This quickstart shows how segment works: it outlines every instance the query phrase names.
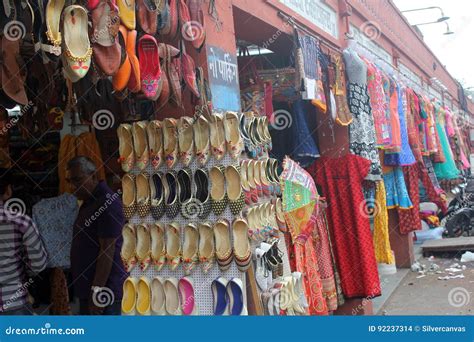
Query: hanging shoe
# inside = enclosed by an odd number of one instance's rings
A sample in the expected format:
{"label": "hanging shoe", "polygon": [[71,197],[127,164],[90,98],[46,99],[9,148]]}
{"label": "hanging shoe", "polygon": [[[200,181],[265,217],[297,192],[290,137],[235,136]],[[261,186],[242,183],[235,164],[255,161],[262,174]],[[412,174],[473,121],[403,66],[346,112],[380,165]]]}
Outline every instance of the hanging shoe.
{"label": "hanging shoe", "polygon": [[153,0],[137,0],[137,11],[138,21],[142,30],[146,33],[153,36],[157,33],[158,15],[158,8],[156,4],[157,1]]}
{"label": "hanging shoe", "polygon": [[238,218],[233,221],[232,227],[233,238],[234,248],[234,257],[239,270],[244,273],[250,266],[251,264],[251,259],[252,253],[250,248],[250,244],[248,238],[248,224],[243,218]]}
{"label": "hanging shoe", "polygon": [[214,213],[216,217],[221,215],[225,210],[227,206],[228,202],[225,186],[224,166],[220,165],[219,166],[215,166],[210,169],[209,175],[211,186],[211,191],[210,191],[212,202],[212,208]]}
{"label": "hanging shoe", "polygon": [[227,295],[229,299],[229,314],[235,316],[248,315],[247,309],[245,303],[245,299],[243,293],[243,283],[241,279],[237,278],[232,278],[228,283],[226,288],[227,292]]}
{"label": "hanging shoe", "polygon": [[138,314],[143,316],[151,314],[151,293],[150,282],[147,277],[143,276],[139,278],[137,285],[137,301],[136,308]]}
{"label": "hanging shoe", "polygon": [[227,183],[227,196],[229,201],[229,205],[231,212],[234,216],[240,214],[245,205],[244,194],[241,184],[240,171],[239,172],[240,166],[235,167],[231,165],[226,167],[225,172],[225,176]]}
{"label": "hanging shoe", "polygon": [[283,210],[283,207],[281,198],[278,197],[275,203],[276,219],[278,226],[279,230],[283,232],[287,232],[288,230],[287,224],[285,218]]}
{"label": "hanging shoe", "polygon": [[180,227],[178,223],[174,222],[166,225],[166,256],[167,262],[171,271],[175,270],[181,262],[181,254],[182,251],[181,246],[181,236]]}
{"label": "hanging shoe", "polygon": [[244,196],[245,204],[249,205],[253,202],[251,196],[252,196],[250,187],[247,176],[248,162],[248,160],[242,160],[240,164],[240,174],[242,186],[242,188],[244,192]]}
{"label": "hanging shoe", "polygon": [[184,231],[183,257],[182,260],[183,264],[183,268],[185,275],[189,275],[196,265],[199,260],[198,256],[199,248],[199,233],[195,224],[190,223],[185,226]]}
{"label": "hanging shoe", "polygon": [[140,68],[140,73],[141,89],[146,98],[156,101],[160,94],[162,87],[160,57],[159,55],[158,44],[155,38],[151,35],[145,34],[138,40],[138,52]]}
{"label": "hanging shoe", "polygon": [[247,169],[247,178],[250,189],[251,196],[250,197],[253,203],[258,203],[259,196],[258,193],[257,185],[255,179],[254,169],[254,165],[255,161],[251,160],[247,160],[245,164],[245,165]]}
{"label": "hanging shoe", "polygon": [[91,61],[92,51],[90,44],[88,33],[88,17],[87,12],[82,6],[72,5],[66,8],[63,13],[63,23],[64,43],[63,41],[64,50],[62,54],[62,59],[65,77],[69,79],[73,83],[78,81],[84,77],[89,70]]}
{"label": "hanging shoe", "polygon": [[114,90],[120,92],[124,90],[127,86],[129,82],[132,71],[132,67],[130,59],[128,53],[126,49],[126,45],[128,34],[126,27],[120,24],[119,30],[118,37],[118,42],[120,46],[121,54],[120,58],[121,62],[120,66],[117,72],[113,75],[112,79],[112,83]]}
{"label": "hanging shoe", "polygon": [[177,135],[178,137],[177,130],[177,123],[175,119],[168,118],[163,121],[163,134],[164,154],[165,162],[168,167],[171,168],[175,165],[177,160],[178,140]]}
{"label": "hanging shoe", "polygon": [[137,298],[137,289],[138,279],[131,277],[125,279],[123,286],[123,294],[121,306],[123,316],[124,315],[135,315],[136,310]]}
{"label": "hanging shoe", "polygon": [[186,276],[179,280],[178,284],[178,288],[180,296],[181,307],[181,311],[183,315],[197,315],[198,313],[197,307],[194,287],[192,279]]}
{"label": "hanging shoe", "polygon": [[271,135],[269,131],[269,125],[267,116],[262,116],[261,118],[263,129],[263,134],[264,140],[266,144],[266,148],[269,153],[272,149],[272,139]]}
{"label": "hanging shoe", "polygon": [[206,219],[209,215],[212,209],[212,200],[210,195],[209,186],[209,180],[208,175],[206,170],[202,169],[197,169],[194,174],[195,192],[196,190],[194,197],[199,208],[199,213],[198,218],[202,220],[202,219]]}
{"label": "hanging shoe", "polygon": [[136,255],[136,242],[137,244],[135,228],[133,224],[126,224],[123,228],[122,232],[123,242],[121,250],[121,258],[126,272],[129,273],[133,269],[137,262]]}
{"label": "hanging shoe", "polygon": [[260,176],[260,172],[259,161],[254,161],[250,164],[253,168],[253,172],[255,184],[256,184],[257,194],[259,198],[263,197],[263,189],[261,180]]}
{"label": "hanging shoe", "polygon": [[163,226],[157,222],[150,225],[151,249],[151,260],[153,264],[156,271],[160,271],[164,265],[166,260],[165,236],[165,232]]}
{"label": "hanging shoe", "polygon": [[124,215],[125,219],[129,220],[136,212],[136,191],[135,180],[133,175],[126,173],[122,178],[122,199]]}
{"label": "hanging shoe", "polygon": [[214,234],[216,257],[219,268],[221,271],[225,271],[229,269],[231,265],[233,258],[231,238],[230,237],[229,224],[227,220],[220,220],[215,223],[213,230]]}
{"label": "hanging shoe", "polygon": [[139,170],[144,170],[148,164],[149,160],[149,156],[147,138],[147,133],[146,129],[147,123],[144,121],[140,121],[138,122],[134,122],[132,126],[132,132],[133,136],[135,157],[136,161],[136,165]]}
{"label": "hanging shoe", "polygon": [[184,166],[189,166],[193,158],[194,154],[194,148],[193,125],[193,119],[189,117],[185,116],[179,119],[177,124],[178,138],[179,154],[179,158],[181,162]]}
{"label": "hanging shoe", "polygon": [[241,116],[239,125],[242,138],[243,139],[246,152],[249,158],[255,158],[256,156],[255,146],[253,144],[252,140],[250,139],[250,135],[248,131],[249,121],[249,119],[247,119],[247,116],[253,116],[253,113],[249,112],[251,113],[243,113]]}
{"label": "hanging shoe", "polygon": [[226,142],[227,150],[233,159],[238,159],[240,156],[244,148],[243,140],[240,134],[239,123],[239,118],[237,113],[233,112],[226,112],[224,119],[224,125]]}
{"label": "hanging shoe", "polygon": [[[45,16],[46,26],[47,27],[46,34],[47,39],[50,44],[48,49],[46,49],[50,51],[45,51],[50,53],[57,57],[61,55],[62,37],[60,30],[61,17],[65,3],[65,0],[49,0],[47,3]],[[43,50],[47,47],[41,44]]]}
{"label": "hanging shoe", "polygon": [[122,124],[118,127],[117,132],[119,143],[119,161],[124,172],[130,172],[134,166],[135,162],[135,158],[133,144],[133,140],[132,129],[131,125],[127,124]]}
{"label": "hanging shoe", "polygon": [[200,115],[198,119],[194,123],[193,127],[194,133],[194,141],[195,143],[196,155],[199,165],[203,166],[207,164],[210,154],[210,142],[209,133],[210,135],[209,123],[207,119],[205,119],[203,115]]}
{"label": "hanging shoe", "polygon": [[[128,31],[126,42],[126,50],[131,66],[131,72],[127,86],[128,90],[133,93],[138,93],[141,89],[140,63],[138,58],[136,54],[137,32],[136,30]],[[130,1],[128,0],[119,0],[122,1]]]}
{"label": "hanging shoe", "polygon": [[146,270],[150,264],[151,260],[151,239],[150,232],[146,224],[136,224],[137,243],[136,252],[138,262],[142,271]]}
{"label": "hanging shoe", "polygon": [[121,20],[123,25],[127,27],[127,29],[131,30],[135,30],[136,26],[135,2],[135,0],[117,0],[118,2],[118,6]]}
{"label": "hanging shoe", "polygon": [[266,161],[262,160],[257,162],[259,171],[260,179],[262,190],[262,195],[265,196],[270,196],[271,188],[270,182],[266,176]]}
{"label": "hanging shoe", "polygon": [[182,314],[181,310],[181,306],[178,287],[178,280],[175,278],[167,278],[164,282],[165,300],[165,304],[166,314],[175,316]]}
{"label": "hanging shoe", "polygon": [[140,217],[146,217],[150,212],[150,189],[149,176],[146,172],[142,172],[136,176],[135,180],[136,184],[136,194],[137,210]]}
{"label": "hanging shoe", "polygon": [[164,278],[156,276],[152,279],[151,286],[151,315],[161,316],[166,315],[166,299],[164,287]]}
{"label": "hanging shoe", "polygon": [[226,152],[226,142],[225,137],[224,122],[221,114],[217,113],[212,113],[209,121],[210,127],[210,136],[211,152],[215,159],[219,161],[223,158]]}
{"label": "hanging shoe", "polygon": [[148,123],[147,128],[147,135],[149,146],[150,156],[150,160],[152,165],[155,170],[159,168],[163,160],[163,142],[162,125],[161,121],[157,120],[153,120]]}
{"label": "hanging shoe", "polygon": [[164,193],[165,203],[165,211],[168,218],[175,218],[178,214],[180,210],[180,206],[179,195],[180,193],[179,184],[177,180],[176,173],[173,171],[169,171],[171,172],[166,173],[163,180]]}
{"label": "hanging shoe", "polygon": [[228,315],[228,298],[226,289],[228,282],[225,278],[220,277],[212,281],[211,288],[213,296],[213,314],[216,316]]}
{"label": "hanging shoe", "polygon": [[187,23],[191,23],[187,27],[181,28],[187,32],[186,36],[191,38],[191,41],[194,48],[199,52],[204,45],[206,38],[206,33],[204,25],[204,17],[202,8],[203,0],[187,0],[187,4],[189,9],[190,17],[191,21]]}
{"label": "hanging shoe", "polygon": [[206,273],[213,267],[215,256],[215,248],[213,231],[210,223],[198,223],[199,239],[199,259],[203,272]]}
{"label": "hanging shoe", "polygon": [[163,177],[161,173],[157,173],[152,175],[149,180],[150,186],[150,210],[152,217],[156,220],[160,220],[165,213],[165,200],[163,182],[162,177]]}

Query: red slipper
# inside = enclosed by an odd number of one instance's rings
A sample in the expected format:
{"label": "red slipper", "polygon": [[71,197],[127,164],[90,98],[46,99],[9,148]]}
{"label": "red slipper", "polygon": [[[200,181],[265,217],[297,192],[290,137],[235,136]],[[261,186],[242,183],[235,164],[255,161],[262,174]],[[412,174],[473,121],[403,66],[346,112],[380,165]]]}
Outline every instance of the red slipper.
{"label": "red slipper", "polygon": [[183,46],[181,57],[181,64],[183,77],[186,84],[194,95],[198,98],[201,97],[197,86],[195,69],[196,71],[194,60],[188,55],[187,55]]}
{"label": "red slipper", "polygon": [[[205,41],[206,37],[204,27],[204,17],[202,9],[202,0],[187,0],[187,7],[185,10],[183,6],[183,12],[179,11],[189,18],[182,17],[181,33],[184,39],[190,41],[196,50],[200,51]],[[182,3],[185,0],[181,0]]]}
{"label": "red slipper", "polygon": [[140,38],[138,44],[138,54],[140,65],[141,89],[147,98],[154,99],[158,98],[162,82],[160,82],[161,72],[158,44],[155,38],[150,35],[146,34]]}

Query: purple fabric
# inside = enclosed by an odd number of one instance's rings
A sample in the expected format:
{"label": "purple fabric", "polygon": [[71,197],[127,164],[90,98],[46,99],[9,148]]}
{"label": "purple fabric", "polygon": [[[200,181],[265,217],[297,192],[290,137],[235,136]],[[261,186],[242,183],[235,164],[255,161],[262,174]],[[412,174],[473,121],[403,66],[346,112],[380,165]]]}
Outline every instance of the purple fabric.
{"label": "purple fabric", "polygon": [[71,268],[73,279],[73,284],[76,296],[81,299],[89,298],[91,294],[91,288],[96,269],[96,263],[99,252],[99,238],[116,238],[115,251],[112,267],[106,286],[114,292],[115,300],[121,299],[123,294],[122,284],[128,275],[123,266],[120,255],[123,240],[122,235],[122,229],[124,224],[124,220],[122,203],[118,194],[113,192],[104,182],[100,182],[89,199],[85,201],[81,207],[76,221],[74,225],[72,246],[71,249]]}

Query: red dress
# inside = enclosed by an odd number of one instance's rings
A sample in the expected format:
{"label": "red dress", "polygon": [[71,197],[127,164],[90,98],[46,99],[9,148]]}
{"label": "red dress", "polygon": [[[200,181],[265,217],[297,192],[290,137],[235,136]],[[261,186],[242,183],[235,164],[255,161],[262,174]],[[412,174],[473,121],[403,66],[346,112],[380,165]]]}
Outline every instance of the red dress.
{"label": "red dress", "polygon": [[363,210],[365,203],[362,188],[362,182],[367,175],[371,164],[369,160],[352,154],[337,158],[321,157],[308,170],[316,181],[322,188],[323,194],[327,199],[328,205],[327,209],[331,239],[334,243],[337,264],[341,279],[342,290],[346,298],[369,297],[375,297],[380,295],[381,291],[372,237],[370,227],[369,217],[365,215]]}

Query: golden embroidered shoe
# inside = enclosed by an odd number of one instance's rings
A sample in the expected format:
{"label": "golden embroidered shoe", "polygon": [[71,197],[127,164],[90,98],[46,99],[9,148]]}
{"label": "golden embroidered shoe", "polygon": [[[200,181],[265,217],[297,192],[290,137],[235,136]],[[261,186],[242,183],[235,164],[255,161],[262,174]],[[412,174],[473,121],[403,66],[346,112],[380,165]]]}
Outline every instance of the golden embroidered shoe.
{"label": "golden embroidered shoe", "polygon": [[224,122],[225,138],[226,140],[227,150],[232,158],[235,159],[239,158],[244,148],[243,140],[240,134],[239,122],[239,118],[237,112],[225,112]]}
{"label": "golden embroidered shoe", "polygon": [[177,124],[176,119],[168,118],[163,121],[163,134],[164,154],[165,162],[168,167],[171,168],[176,164],[177,158],[178,145],[177,130]]}
{"label": "golden embroidered shoe", "polygon": [[203,272],[206,273],[211,269],[214,263],[215,255],[215,248],[213,231],[210,223],[206,222],[207,223],[201,223],[198,225],[199,237],[199,259]]}
{"label": "golden embroidered shoe", "polygon": [[181,246],[181,236],[180,227],[178,223],[174,222],[166,225],[166,258],[169,268],[173,271],[178,267],[181,262],[181,257],[182,253]]}
{"label": "golden embroidered shoe", "polygon": [[132,129],[131,125],[127,124],[122,124],[118,127],[117,132],[119,143],[119,161],[124,172],[130,172],[133,167],[135,163],[135,159],[133,145],[133,140]]}
{"label": "golden embroidered shoe", "polygon": [[162,125],[161,121],[157,120],[153,120],[148,123],[147,128],[147,135],[148,139],[149,147],[150,158],[151,164],[155,170],[159,168],[163,161],[163,142]]}
{"label": "golden embroidered shoe", "polygon": [[178,121],[177,126],[178,136],[179,156],[179,160],[184,166],[188,166],[191,162],[194,154],[194,147],[193,124],[193,119],[185,116],[186,117],[181,117]]}
{"label": "golden embroidered shoe", "polygon": [[134,122],[132,126],[132,130],[134,145],[134,149],[136,161],[136,165],[139,170],[144,170],[148,164],[149,160],[148,144],[147,139],[147,124],[144,120],[139,122]]}
{"label": "golden embroidered shoe", "polygon": [[136,252],[138,262],[142,271],[146,270],[150,264],[151,260],[151,238],[149,229],[146,224],[136,224],[137,243]]}
{"label": "golden embroidered shoe", "polygon": [[190,223],[185,226],[184,231],[184,235],[183,254],[182,259],[183,265],[183,269],[186,275],[189,275],[194,268],[199,259],[198,260],[199,244],[199,233],[195,224]]}
{"label": "golden embroidered shoe", "polygon": [[164,265],[166,260],[165,235],[165,231],[163,227],[160,223],[156,222],[150,225],[151,247],[151,256],[152,262],[156,271],[160,271]]}

